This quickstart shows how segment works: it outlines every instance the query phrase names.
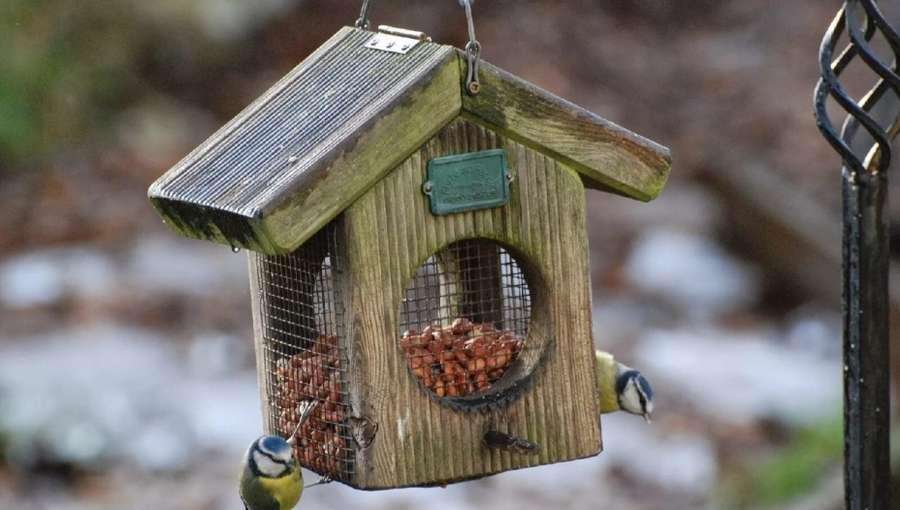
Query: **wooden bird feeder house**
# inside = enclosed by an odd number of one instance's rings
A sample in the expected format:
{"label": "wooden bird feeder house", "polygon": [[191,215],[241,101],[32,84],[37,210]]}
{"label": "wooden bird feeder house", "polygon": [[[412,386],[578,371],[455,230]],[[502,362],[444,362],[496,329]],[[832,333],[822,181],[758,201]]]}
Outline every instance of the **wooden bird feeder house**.
{"label": "wooden bird feeder house", "polygon": [[[345,27],[150,187],[149,198],[166,223],[183,235],[248,249],[259,380],[267,432],[288,435],[295,429],[298,401],[318,401],[311,419],[298,430],[297,456],[304,466],[359,489],[374,489],[445,484],[510,470],[594,456],[602,449],[591,330],[591,296],[586,225],[586,188],[648,201],[662,190],[671,165],[668,150],[486,63],[480,64],[480,93],[467,92],[467,56],[459,50],[424,39]],[[488,431],[497,431],[538,445],[528,452],[490,448],[483,441]]]}

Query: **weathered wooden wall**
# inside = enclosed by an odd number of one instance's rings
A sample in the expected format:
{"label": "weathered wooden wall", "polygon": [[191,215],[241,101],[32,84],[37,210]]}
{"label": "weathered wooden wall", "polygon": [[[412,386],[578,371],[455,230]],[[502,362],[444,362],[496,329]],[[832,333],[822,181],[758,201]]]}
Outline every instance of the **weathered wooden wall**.
{"label": "weathered wooden wall", "polygon": [[[351,366],[350,397],[354,413],[379,423],[378,437],[368,449],[358,452],[354,486],[373,489],[453,482],[508,470],[592,456],[601,451],[598,398],[594,375],[584,186],[576,172],[532,150],[467,121],[457,119],[344,212],[340,221],[347,265],[347,302]],[[430,398],[411,375],[399,345],[398,316],[405,287],[417,268],[430,256],[453,241],[468,238],[490,238],[511,247],[530,272],[534,309],[525,350],[509,377],[533,375],[519,397],[489,412],[455,410]],[[510,204],[500,208],[434,217],[421,190],[427,163],[433,157],[496,148],[507,148],[513,176]],[[540,445],[540,453],[530,456],[487,450],[480,442],[488,427],[528,439]]]}

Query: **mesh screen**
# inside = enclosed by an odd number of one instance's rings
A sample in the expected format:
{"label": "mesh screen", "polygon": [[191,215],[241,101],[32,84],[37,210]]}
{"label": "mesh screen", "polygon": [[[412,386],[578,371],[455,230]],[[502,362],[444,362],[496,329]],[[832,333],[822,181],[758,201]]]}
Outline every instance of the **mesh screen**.
{"label": "mesh screen", "polygon": [[[270,431],[288,438],[296,429],[297,441],[294,454],[304,467],[337,480],[349,480],[353,469],[352,443],[346,419],[349,413],[346,379],[347,357],[341,339],[344,331],[344,317],[335,277],[343,269],[336,256],[334,227],[328,227],[292,254],[281,256],[259,256],[257,264],[263,349],[267,370],[265,381],[267,388]],[[297,430],[299,415],[298,404],[313,400],[315,406],[309,419]]]}
{"label": "mesh screen", "polygon": [[531,314],[531,294],[522,267],[506,249],[494,242],[483,240],[467,240],[455,243],[428,259],[418,270],[405,292],[400,314],[400,343],[412,372],[423,385],[439,397],[461,397],[488,390],[502,377],[524,347]]}

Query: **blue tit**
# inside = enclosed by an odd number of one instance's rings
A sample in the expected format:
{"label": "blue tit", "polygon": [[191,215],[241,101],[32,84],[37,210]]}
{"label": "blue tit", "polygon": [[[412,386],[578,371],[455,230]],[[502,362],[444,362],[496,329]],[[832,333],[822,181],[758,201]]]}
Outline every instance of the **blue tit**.
{"label": "blue tit", "polygon": [[649,423],[653,408],[653,391],[647,379],[638,371],[616,361],[611,354],[596,350],[597,375],[600,394],[601,413],[608,413],[620,410],[643,417]]}
{"label": "blue tit", "polygon": [[293,453],[293,446],[296,440],[296,434],[300,427],[309,417],[317,405],[314,401],[299,403],[300,421],[288,440],[277,436],[267,435],[260,437],[251,444],[244,458],[239,487],[239,493],[246,510],[291,510],[298,504],[304,488],[301,469]]}

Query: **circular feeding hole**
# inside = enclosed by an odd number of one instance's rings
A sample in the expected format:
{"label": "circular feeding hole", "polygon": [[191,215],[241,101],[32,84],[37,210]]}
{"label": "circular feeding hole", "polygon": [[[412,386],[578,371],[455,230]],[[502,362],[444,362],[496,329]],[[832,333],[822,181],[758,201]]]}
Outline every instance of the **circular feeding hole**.
{"label": "circular feeding hole", "polygon": [[531,316],[532,299],[529,286],[522,266],[506,248],[492,241],[476,239],[456,242],[432,256],[419,268],[406,289],[400,312],[400,345],[411,371],[421,384],[438,397],[462,397],[490,390],[512,365],[524,347]]}

